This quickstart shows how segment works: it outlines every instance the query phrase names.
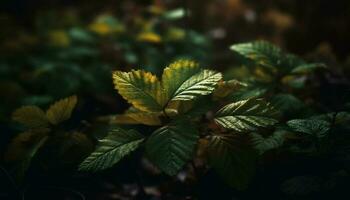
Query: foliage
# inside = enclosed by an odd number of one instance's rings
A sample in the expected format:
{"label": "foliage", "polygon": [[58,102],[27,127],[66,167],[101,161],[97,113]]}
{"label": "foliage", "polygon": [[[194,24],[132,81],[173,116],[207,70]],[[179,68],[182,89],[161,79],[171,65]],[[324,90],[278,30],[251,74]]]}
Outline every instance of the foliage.
{"label": "foliage", "polygon": [[[70,118],[77,103],[77,96],[72,96],[60,100],[51,105],[45,113],[41,108],[34,106],[24,106],[14,111],[13,116],[13,120],[25,126],[26,130],[15,137],[9,145],[5,158],[9,162],[17,163],[17,175],[18,181],[21,181],[31,162],[41,149],[45,147],[47,143],[51,143],[51,145],[62,148],[71,140],[76,140],[81,147],[86,150],[85,153],[89,152],[92,147],[92,143],[88,140],[84,134],[72,130],[66,131],[60,125]],[[64,154],[70,149],[67,147],[62,149]],[[65,141],[61,141],[62,136]],[[80,156],[84,155],[83,151]]]}
{"label": "foliage", "polygon": [[[250,136],[246,133],[253,131],[258,132],[263,128],[270,127],[278,122],[278,116],[276,110],[268,103],[260,99],[252,98],[227,104],[222,107],[220,101],[224,102],[225,97],[246,84],[233,80],[224,81],[221,74],[212,70],[200,68],[199,64],[191,60],[180,60],[172,63],[164,69],[161,80],[151,73],[141,70],[134,70],[130,72],[114,71],[113,76],[115,87],[121,96],[129,102],[132,106],[125,114],[113,116],[111,120],[120,124],[147,124],[147,125],[161,126],[145,138],[145,144],[146,156],[162,171],[170,175],[176,175],[185,165],[191,159],[196,156],[195,151],[199,139],[209,140],[208,151],[208,163],[232,186],[241,189],[245,188],[254,174],[254,168],[257,152],[248,140],[242,143],[242,137]],[[139,145],[133,145],[122,151],[118,150],[120,141],[115,136],[112,141],[109,135],[99,143],[99,147],[80,165],[80,169],[94,171],[109,167]],[[211,100],[215,106],[206,110],[200,115],[195,115],[189,119],[183,118],[203,105],[195,103],[205,99],[202,103],[209,104]],[[213,109],[217,111],[214,117],[205,119],[211,122],[201,123],[202,115]],[[207,131],[200,134],[196,123],[200,123],[204,126],[208,126]],[[232,171],[233,166],[236,170],[227,177],[228,172]],[[219,91],[228,95],[217,95]],[[183,106],[173,106],[177,104]]]}
{"label": "foliage", "polygon": [[[159,76],[144,69],[133,69],[128,72],[117,70],[112,72],[112,81],[120,96],[131,105],[124,113],[98,117],[97,121],[102,123],[107,132],[99,141],[94,151],[79,164],[79,170],[95,172],[111,168],[126,157],[132,157],[135,151],[141,152],[156,167],[167,175],[174,176],[188,167],[197,168],[195,160],[199,159],[203,161],[202,167],[205,171],[213,169],[228,185],[239,190],[247,188],[265,155],[275,150],[286,151],[293,154],[322,155],[330,151],[333,143],[331,134],[334,129],[342,126],[350,119],[347,112],[335,112],[316,115],[312,108],[307,106],[297,91],[304,89],[304,84],[291,84],[285,80],[299,81],[301,76],[307,79],[315,70],[324,69],[324,64],[309,63],[298,57],[284,52],[279,48],[267,42],[255,42],[234,45],[230,48],[249,61],[242,61],[254,74],[248,80],[229,79],[221,73],[211,69],[202,68],[196,61],[189,59],[180,59],[169,64]],[[63,131],[60,125],[70,118],[78,99],[74,96],[55,102],[46,112],[35,106],[26,106],[14,111],[13,118],[30,129],[16,138],[8,149],[14,160],[21,160],[27,168],[30,160],[44,147],[48,140],[52,140]],[[31,141],[30,150],[24,151],[17,147],[23,141]],[[156,42],[153,37],[152,42]]]}

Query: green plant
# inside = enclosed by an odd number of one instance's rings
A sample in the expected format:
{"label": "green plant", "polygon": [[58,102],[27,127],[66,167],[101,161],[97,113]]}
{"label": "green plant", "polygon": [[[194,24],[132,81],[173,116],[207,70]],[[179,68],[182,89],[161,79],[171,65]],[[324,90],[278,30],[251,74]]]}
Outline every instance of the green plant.
{"label": "green plant", "polygon": [[99,144],[96,149],[80,166],[80,170],[95,171],[102,170],[113,166],[123,157],[140,147],[144,147],[147,158],[166,174],[175,175],[192,159],[196,156],[196,150],[200,148],[205,149],[208,163],[232,186],[238,188],[244,188],[254,173],[254,164],[258,153],[249,142],[248,133],[253,132],[257,133],[263,130],[267,130],[278,122],[278,112],[268,103],[261,99],[252,98],[234,102],[226,102],[224,93],[229,94],[237,90],[245,84],[233,80],[229,81],[223,81],[221,73],[212,70],[202,69],[196,62],[189,60],[178,60],[164,69],[161,80],[151,73],[141,70],[133,70],[129,72],[114,71],[113,76],[114,84],[119,93],[133,106],[123,114],[112,117],[112,122],[119,124],[141,124],[158,127],[151,133],[139,133],[134,130],[127,130],[120,128],[113,129]]}
{"label": "green plant", "polygon": [[[248,60],[243,62],[254,71],[262,68],[269,71],[271,79],[260,79],[262,74],[250,76],[253,80],[240,81],[235,79],[226,80],[220,72],[201,68],[198,63],[192,60],[179,60],[172,63],[164,69],[160,78],[144,70],[131,70],[130,72],[114,71],[112,76],[115,88],[119,93],[131,106],[124,113],[105,117],[99,117],[99,122],[108,122],[109,132],[97,145],[95,149],[79,166],[79,170],[96,172],[110,168],[122,159],[138,149],[159,169],[170,176],[174,176],[190,162],[194,171],[201,167],[205,171],[212,168],[232,187],[242,189],[247,187],[255,172],[259,160],[263,159],[265,153],[274,149],[278,149],[292,153],[320,156],[325,155],[338,148],[349,148],[338,139],[348,140],[347,135],[330,134],[336,130],[344,131],[350,118],[347,112],[333,112],[321,114],[309,105],[307,110],[302,98],[297,96],[297,91],[305,88],[286,84],[275,84],[294,73],[308,78],[314,70],[325,67],[321,64],[310,64],[293,55],[283,53],[282,50],[266,42],[259,42],[235,45],[232,48]],[[71,136],[75,129],[68,130],[61,123],[69,119],[77,101],[76,96],[59,101],[51,106],[46,113],[36,106],[26,106],[14,111],[13,118],[30,129],[15,138],[9,148],[8,157],[20,163],[22,175],[39,149],[52,146],[63,136]],[[78,144],[91,147],[91,143],[84,134],[80,133]],[[64,142],[55,144],[64,147]],[[87,148],[79,153],[89,152]],[[196,160],[204,161],[197,165]],[[272,100],[269,104],[265,99]],[[26,142],[25,148],[20,147]],[[265,86],[264,92],[260,91]]]}
{"label": "green plant", "polygon": [[[87,136],[76,129],[71,128],[67,128],[66,122],[70,119],[73,111],[77,103],[77,96],[72,96],[58,101],[51,105],[45,113],[41,108],[34,106],[24,106],[14,111],[12,116],[13,120],[19,123],[23,128],[23,132],[17,135],[11,142],[5,155],[5,160],[10,163],[13,163],[16,167],[14,168],[16,172],[17,180],[21,181],[35,156],[36,156],[45,149],[54,149],[55,155],[49,155],[49,157],[62,158],[61,163],[68,164],[74,163],[78,159],[87,154],[93,147],[92,141]],[[68,156],[68,151],[72,156]],[[42,156],[41,161],[45,160]]]}
{"label": "green plant", "polygon": [[[137,131],[118,128],[113,128],[99,144],[94,152],[80,164],[79,169],[85,171],[98,171],[111,167],[124,157],[139,148],[144,148],[146,157],[162,171],[171,176],[176,175],[189,161],[198,157],[204,158],[206,165],[213,168],[229,185],[238,189],[244,189],[249,183],[254,174],[256,163],[260,156],[269,150],[281,147],[289,137],[295,144],[287,143],[288,149],[296,152],[298,141],[311,140],[313,144],[324,144],[325,139],[334,124],[328,120],[312,118],[302,119],[285,118],[293,116],[291,108],[299,108],[303,106],[302,101],[289,93],[283,94],[278,93],[296,85],[290,84],[278,84],[287,76],[292,76],[296,79],[300,76],[307,76],[316,69],[325,68],[324,64],[314,63],[310,64],[294,55],[283,53],[281,49],[266,42],[259,41],[251,43],[232,45],[232,49],[249,60],[247,65],[254,68],[263,69],[272,79],[264,84],[258,81],[241,82],[237,80],[224,80],[221,73],[206,69],[201,69],[196,62],[189,60],[180,60],[173,63],[164,69],[161,79],[150,73],[142,70],[134,70],[130,72],[114,71],[113,76],[114,84],[120,95],[132,105],[124,114],[113,115],[110,119],[111,124],[124,124],[134,125],[141,124],[154,127],[154,131],[138,133]],[[272,100],[276,108],[261,98],[264,97]],[[256,92],[263,84],[266,88],[264,92]],[[315,148],[310,150],[315,153]]]}

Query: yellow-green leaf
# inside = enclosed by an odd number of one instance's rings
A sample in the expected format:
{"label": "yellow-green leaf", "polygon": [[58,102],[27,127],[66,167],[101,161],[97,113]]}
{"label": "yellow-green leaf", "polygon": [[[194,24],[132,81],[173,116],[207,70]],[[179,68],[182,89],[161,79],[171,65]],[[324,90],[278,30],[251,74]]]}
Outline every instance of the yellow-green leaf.
{"label": "yellow-green leaf", "polygon": [[114,116],[114,118],[112,121],[112,123],[121,124],[142,124],[152,126],[156,126],[161,125],[161,122],[160,117],[162,113],[158,112],[145,112],[134,109],[129,109],[126,113],[119,115]]}
{"label": "yellow-green leaf", "polygon": [[206,95],[207,95],[213,92],[218,81],[222,79],[222,77],[221,73],[209,70],[202,70],[202,71],[198,73],[191,77],[182,84],[175,92],[171,98],[172,101],[176,100],[185,101],[194,99],[199,96]]}
{"label": "yellow-green leaf", "polygon": [[119,92],[119,94],[136,108],[142,111],[161,111],[163,107],[164,103],[164,98],[161,89],[160,83],[155,75],[151,73],[140,70],[133,70],[130,72],[113,71],[113,79],[115,87]]}
{"label": "yellow-green leaf", "polygon": [[12,118],[13,120],[18,122],[24,125],[29,128],[35,128],[44,127],[48,127],[49,125],[49,123],[44,111],[38,107],[36,106],[24,106],[14,111]]}
{"label": "yellow-green leaf", "polygon": [[164,70],[162,76],[162,85],[167,94],[166,99],[169,99],[173,97],[175,93],[182,84],[191,77],[201,71],[200,70],[199,64],[193,61],[189,60],[179,60],[172,63],[167,67]]}
{"label": "yellow-green leaf", "polygon": [[181,60],[173,63],[168,67],[164,71],[162,77],[162,84],[163,88],[167,95],[166,99],[169,101],[173,101],[178,100],[183,101],[190,100],[202,95],[208,95],[214,90],[217,83],[222,77],[221,73],[209,70],[201,70],[196,62],[189,60]]}
{"label": "yellow-green leaf", "polygon": [[64,121],[68,120],[71,116],[72,112],[75,107],[77,103],[77,98],[75,95],[58,101],[51,105],[49,109],[47,110],[46,115],[48,119],[52,124],[56,125]]}
{"label": "yellow-green leaf", "polygon": [[228,81],[222,81],[218,82],[218,86],[217,87],[213,93],[213,97],[217,99],[218,98],[223,98],[227,96],[233,92],[238,90],[242,88],[243,87],[247,87],[247,84],[244,83],[237,80],[230,80]]}

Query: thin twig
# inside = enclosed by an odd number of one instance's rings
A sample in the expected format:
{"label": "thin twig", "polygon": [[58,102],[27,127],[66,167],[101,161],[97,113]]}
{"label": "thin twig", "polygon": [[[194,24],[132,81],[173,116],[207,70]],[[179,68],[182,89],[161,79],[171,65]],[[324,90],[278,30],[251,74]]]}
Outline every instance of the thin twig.
{"label": "thin twig", "polygon": [[8,180],[11,184],[15,190],[15,191],[19,192],[19,189],[16,183],[16,182],[10,174],[4,167],[0,166],[0,169],[5,176],[6,176]]}

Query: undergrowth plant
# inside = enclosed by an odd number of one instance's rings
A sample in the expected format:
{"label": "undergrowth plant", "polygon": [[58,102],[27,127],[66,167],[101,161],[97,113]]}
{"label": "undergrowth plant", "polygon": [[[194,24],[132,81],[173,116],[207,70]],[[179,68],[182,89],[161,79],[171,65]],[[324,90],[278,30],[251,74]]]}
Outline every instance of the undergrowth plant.
{"label": "undergrowth plant", "polygon": [[[10,163],[14,163],[16,167],[14,169],[17,181],[21,182],[33,159],[44,150],[48,150],[51,154],[46,157],[50,160],[60,160],[61,167],[68,164],[75,164],[76,160],[87,154],[93,147],[92,141],[78,129],[68,126],[67,122],[71,117],[74,109],[77,103],[77,96],[71,96],[54,103],[45,111],[37,106],[24,106],[19,108],[13,112],[12,119],[19,124],[23,132],[18,134],[11,142],[5,155],[5,160]],[[45,158],[41,156],[41,161],[45,161]]]}
{"label": "undergrowth plant", "polygon": [[[301,153],[313,156],[324,155],[341,146],[346,148],[341,141],[350,141],[348,136],[331,134],[332,132],[347,129],[346,125],[350,120],[350,116],[346,109],[320,113],[311,106],[307,106],[302,98],[298,96],[298,90],[302,90],[307,83],[307,79],[318,70],[326,70],[325,65],[318,63],[309,63],[298,57],[284,52],[279,48],[267,42],[260,41],[234,45],[230,48],[241,56],[243,63],[253,73],[246,80],[228,79],[221,73],[211,69],[202,68],[198,63],[192,60],[177,60],[166,67],[160,77],[144,70],[114,71],[112,76],[115,89],[131,106],[124,113],[98,118],[110,122],[110,130],[104,138],[100,140],[95,149],[79,166],[79,170],[94,172],[111,168],[122,159],[138,149],[160,170],[169,176],[174,176],[188,164],[192,163],[192,168],[197,169],[195,160],[199,159],[204,162],[201,166],[204,170],[213,169],[232,187],[239,189],[245,189],[254,175],[258,162],[267,151],[278,148],[294,153]],[[13,119],[27,126],[29,130],[15,138],[8,151],[16,153],[18,140],[34,138],[33,148],[20,158],[28,165],[27,159],[31,159],[49,138],[53,139],[64,132],[60,124],[69,118],[76,103],[76,97],[70,97],[53,104],[46,113],[37,107],[29,106],[21,108],[14,112]],[[9,158],[17,158],[13,153],[9,153]]]}
{"label": "undergrowth plant", "polygon": [[113,123],[124,124],[141,124],[158,127],[151,133],[140,133],[134,130],[127,130],[120,128],[113,128],[105,138],[101,140],[95,151],[81,163],[79,170],[96,171],[111,167],[124,157],[141,146],[145,148],[146,157],[165,173],[172,176],[177,174],[188,162],[196,156],[196,152],[200,147],[205,150],[208,163],[232,186],[238,188],[244,188],[254,173],[254,166],[257,156],[257,151],[250,144],[247,134],[251,132],[258,133],[263,130],[267,130],[278,123],[278,112],[267,102],[262,99],[252,98],[234,102],[224,100],[226,96],[245,85],[236,80],[224,81],[221,73],[207,69],[202,69],[197,62],[189,60],[179,60],[165,68],[160,79],[151,73],[141,70],[132,70],[131,72],[113,71],[114,84],[120,95],[124,97],[132,106],[123,114],[115,116],[111,119]]}
{"label": "undergrowth plant", "polygon": [[[259,77],[253,81],[242,82],[234,79],[225,81],[221,73],[213,70],[203,69],[193,60],[180,60],[172,63],[164,69],[163,74],[159,77],[143,70],[133,70],[129,72],[113,71],[113,79],[115,88],[123,98],[131,104],[130,108],[123,114],[118,114],[110,118],[111,124],[130,125],[141,124],[154,127],[153,132],[138,132],[132,129],[114,128],[102,139],[93,153],[81,163],[79,169],[85,171],[98,171],[112,167],[125,156],[139,148],[143,148],[147,158],[162,171],[171,176],[175,175],[189,162],[199,156],[203,157],[208,167],[212,168],[231,186],[238,189],[245,189],[254,174],[256,162],[263,153],[274,148],[281,147],[287,138],[302,138],[310,136],[312,143],[319,147],[329,131],[337,114],[331,115],[330,120],[312,118],[300,119],[286,119],[285,113],[289,111],[292,104],[303,102],[290,94],[279,96],[281,104],[275,103],[276,107],[262,98],[270,88],[270,96],[264,96],[273,100],[280,90],[270,87],[274,85],[280,86],[285,78],[289,76],[289,80],[295,79],[299,76],[307,76],[317,70],[327,68],[321,63],[308,63],[300,58],[291,54],[285,53],[277,47],[267,42],[259,41],[257,42],[234,45],[230,48],[248,61],[249,65],[260,70],[262,74],[271,78],[263,84],[267,88],[264,93],[252,92],[259,81]],[[290,149],[297,150],[295,146],[291,145]],[[293,83],[288,86],[293,87]]]}

